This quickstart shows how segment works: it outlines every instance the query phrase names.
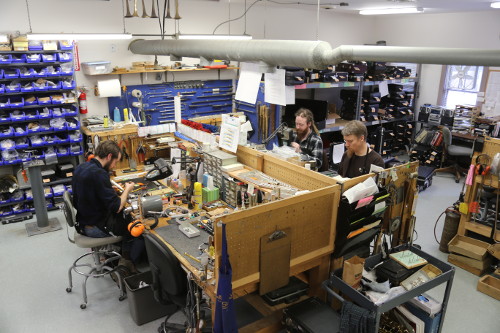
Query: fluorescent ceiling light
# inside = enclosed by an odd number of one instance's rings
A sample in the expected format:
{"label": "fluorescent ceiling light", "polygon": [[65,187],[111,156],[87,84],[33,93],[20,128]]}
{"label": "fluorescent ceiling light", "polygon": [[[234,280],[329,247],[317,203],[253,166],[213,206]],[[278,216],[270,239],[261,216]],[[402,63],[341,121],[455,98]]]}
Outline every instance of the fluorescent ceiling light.
{"label": "fluorescent ceiling light", "polygon": [[116,33],[57,33],[43,34],[33,33],[29,33],[26,37],[30,40],[110,40],[127,39],[131,39],[133,35],[124,33],[120,34]]}
{"label": "fluorescent ceiling light", "polygon": [[500,2],[494,2],[490,4],[491,8],[499,9],[500,7]]}
{"label": "fluorescent ceiling light", "polygon": [[178,38],[181,39],[195,39],[216,40],[248,40],[252,39],[252,36],[248,35],[224,35],[216,34],[218,35],[210,34],[191,34],[193,35],[187,34],[189,35],[183,34],[179,34]]}
{"label": "fluorescent ceiling light", "polygon": [[396,8],[376,9],[360,10],[359,13],[361,15],[375,15],[394,14],[404,14],[417,13],[421,13],[425,10],[424,9],[420,7],[409,7],[405,8]]}
{"label": "fluorescent ceiling light", "polygon": [[4,35],[0,34],[0,43],[6,43],[10,42],[8,35]]}

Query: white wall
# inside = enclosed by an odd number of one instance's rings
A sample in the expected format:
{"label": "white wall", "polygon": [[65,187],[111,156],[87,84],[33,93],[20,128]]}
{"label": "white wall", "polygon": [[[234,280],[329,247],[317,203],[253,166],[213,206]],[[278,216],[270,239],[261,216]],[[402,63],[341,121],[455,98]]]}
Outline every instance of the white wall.
{"label": "white wall", "polygon": [[[160,32],[157,19],[130,18],[123,20],[124,11],[121,0],[95,1],[38,0],[29,2],[32,33],[51,32],[100,32],[120,33],[124,31],[135,34],[156,34]],[[246,32],[258,39],[291,39],[316,40],[316,10],[310,9],[285,7],[258,3],[247,13]],[[182,18],[180,22],[180,33],[203,33],[210,34],[219,23],[229,19],[229,8],[233,19],[239,16],[244,12],[243,4],[220,2],[192,1],[180,1],[179,12]],[[339,14],[323,11],[320,16],[319,40],[329,41],[332,45],[374,43],[373,26],[375,19],[355,15]],[[152,61],[154,56],[133,55],[127,48],[129,41],[80,41],[79,46],[80,62],[103,60],[110,60],[113,66],[129,67],[132,61]],[[0,33],[26,32],[30,30],[25,1],[0,0],[1,15]],[[89,114],[106,114],[108,106],[106,98],[99,98],[88,94]],[[245,32],[244,18],[222,26],[215,32],[238,34]],[[217,72],[203,73],[190,73],[176,74],[174,80],[217,79]],[[98,79],[108,79],[116,76],[103,77],[87,76],[77,72],[77,81],[79,86],[83,85],[93,87]],[[122,85],[140,84],[140,75],[122,75]],[[235,78],[235,71],[221,71],[221,79]],[[166,29],[167,33],[174,33],[174,20],[167,20]],[[144,76],[144,83],[159,83],[152,74]],[[159,59],[160,64],[166,65],[170,64],[169,58],[162,55]],[[198,63],[197,59],[183,58],[184,63]],[[147,12],[151,11],[151,0],[146,0]],[[111,44],[115,45],[116,51],[112,52]],[[50,18],[51,13],[57,13],[54,18]],[[139,16],[142,12],[139,0]],[[171,82],[174,78],[169,74],[168,78]]]}
{"label": "white wall", "polygon": [[[500,49],[500,11],[483,12],[438,14],[424,14],[389,16],[381,16],[376,19],[375,26],[375,32],[376,40],[387,40],[387,45],[396,46],[411,46],[446,47],[469,48]],[[436,65],[423,65],[421,72],[419,104],[429,103],[438,104],[439,85],[444,66]]]}

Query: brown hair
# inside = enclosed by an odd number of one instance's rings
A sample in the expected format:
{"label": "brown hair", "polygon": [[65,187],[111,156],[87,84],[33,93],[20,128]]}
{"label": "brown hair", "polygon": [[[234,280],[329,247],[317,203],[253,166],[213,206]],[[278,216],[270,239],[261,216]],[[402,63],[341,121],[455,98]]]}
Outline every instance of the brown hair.
{"label": "brown hair", "polygon": [[119,155],[121,152],[120,148],[116,142],[112,140],[105,140],[107,141],[100,142],[97,147],[95,153],[96,156],[103,159],[107,157],[110,153],[111,154],[113,159],[118,159]]}
{"label": "brown hair", "polygon": [[353,121],[348,122],[342,130],[341,132],[343,136],[346,136],[353,135],[359,138],[362,136],[364,136],[366,142],[367,138],[367,134],[368,135],[366,126],[360,121],[358,120],[351,120]]}
{"label": "brown hair", "polygon": [[312,124],[312,128],[315,133],[319,135],[319,132],[315,124],[314,120],[314,116],[311,110],[305,108],[301,108],[297,110],[295,114],[295,117],[300,116],[307,119],[306,120],[307,122]]}

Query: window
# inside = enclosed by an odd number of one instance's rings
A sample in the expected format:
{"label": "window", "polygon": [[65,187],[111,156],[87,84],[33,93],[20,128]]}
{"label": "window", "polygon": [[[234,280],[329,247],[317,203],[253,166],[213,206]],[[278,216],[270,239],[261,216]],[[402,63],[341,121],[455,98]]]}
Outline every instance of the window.
{"label": "window", "polygon": [[449,109],[455,109],[456,105],[476,105],[477,95],[481,85],[481,81],[484,69],[482,66],[473,66],[451,65],[446,67],[446,75],[444,83],[444,91],[442,105]]}

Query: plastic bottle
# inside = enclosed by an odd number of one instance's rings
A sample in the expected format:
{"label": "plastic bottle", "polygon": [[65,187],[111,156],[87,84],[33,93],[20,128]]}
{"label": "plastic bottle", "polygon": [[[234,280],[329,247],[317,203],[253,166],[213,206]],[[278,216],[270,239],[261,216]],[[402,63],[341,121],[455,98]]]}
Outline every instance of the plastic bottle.
{"label": "plastic bottle", "polygon": [[119,122],[121,121],[121,117],[119,108],[117,107],[115,107],[114,110],[114,120],[115,122]]}
{"label": "plastic bottle", "polygon": [[198,182],[196,182],[194,183],[193,194],[193,198],[194,204],[196,209],[202,209],[202,184]]}
{"label": "plastic bottle", "polygon": [[129,122],[129,119],[128,110],[129,109],[125,108],[123,110],[124,121],[127,123]]}
{"label": "plastic bottle", "polygon": [[103,126],[104,128],[108,128],[109,126],[109,117],[106,115],[104,115],[103,118]]}

